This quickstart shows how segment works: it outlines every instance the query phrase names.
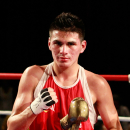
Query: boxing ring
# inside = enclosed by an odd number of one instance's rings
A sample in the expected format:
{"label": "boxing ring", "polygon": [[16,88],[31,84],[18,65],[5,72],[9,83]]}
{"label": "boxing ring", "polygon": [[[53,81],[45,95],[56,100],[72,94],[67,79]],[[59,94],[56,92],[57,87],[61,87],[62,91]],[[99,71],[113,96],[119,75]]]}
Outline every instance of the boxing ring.
{"label": "boxing ring", "polygon": [[[130,83],[130,74],[128,75],[100,75],[103,77],[108,81],[126,81]],[[22,74],[23,73],[0,73],[0,80],[19,80],[21,78]],[[130,122],[130,117],[120,117],[119,115],[119,120],[122,121],[126,122]],[[7,110],[3,111],[5,110],[0,110],[0,115],[10,115],[11,113],[11,111],[5,111]],[[102,120],[100,116],[98,116],[98,120]]]}

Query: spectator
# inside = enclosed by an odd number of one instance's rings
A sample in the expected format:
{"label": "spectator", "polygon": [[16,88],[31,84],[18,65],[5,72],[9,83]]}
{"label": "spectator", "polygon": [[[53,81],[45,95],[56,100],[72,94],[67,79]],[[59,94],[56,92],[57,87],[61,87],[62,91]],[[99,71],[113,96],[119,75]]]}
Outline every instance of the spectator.
{"label": "spectator", "polygon": [[[125,106],[121,104],[121,101],[119,95],[115,94],[113,96],[115,106],[117,110],[118,114],[118,116],[129,117],[130,115],[129,109]],[[125,122],[121,121],[121,123],[123,130],[127,130],[128,128],[129,122]]]}

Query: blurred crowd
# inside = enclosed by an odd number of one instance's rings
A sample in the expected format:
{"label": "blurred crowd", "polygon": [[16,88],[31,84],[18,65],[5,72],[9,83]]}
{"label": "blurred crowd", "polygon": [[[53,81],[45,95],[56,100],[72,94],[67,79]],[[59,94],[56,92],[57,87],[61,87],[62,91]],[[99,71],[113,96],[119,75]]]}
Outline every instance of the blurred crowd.
{"label": "blurred crowd", "polygon": [[[118,113],[118,116],[123,117],[130,117],[130,112],[128,107],[123,105],[122,105],[120,96],[117,94],[113,94],[113,100]],[[95,124],[95,129],[93,130],[107,130],[102,121],[101,120],[99,121]],[[130,130],[130,122],[122,121],[120,121],[122,126],[123,130]]]}

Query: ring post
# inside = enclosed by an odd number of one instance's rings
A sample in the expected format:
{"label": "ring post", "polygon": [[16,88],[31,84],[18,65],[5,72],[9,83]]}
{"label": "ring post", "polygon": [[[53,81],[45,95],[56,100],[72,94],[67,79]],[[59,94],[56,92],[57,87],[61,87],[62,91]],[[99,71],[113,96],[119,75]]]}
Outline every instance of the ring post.
{"label": "ring post", "polygon": [[130,73],[128,76],[128,81],[130,84]]}

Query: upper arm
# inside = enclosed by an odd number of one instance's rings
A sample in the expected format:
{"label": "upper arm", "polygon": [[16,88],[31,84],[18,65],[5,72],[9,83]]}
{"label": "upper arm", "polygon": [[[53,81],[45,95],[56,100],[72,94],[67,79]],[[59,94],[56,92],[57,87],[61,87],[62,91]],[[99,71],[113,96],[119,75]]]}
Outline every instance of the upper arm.
{"label": "upper arm", "polygon": [[118,114],[114,104],[113,97],[111,90],[111,89],[108,83],[103,77],[96,74],[92,73],[88,71],[86,71],[86,75],[87,79],[91,94],[94,106],[95,106],[96,111],[101,117],[105,126],[106,126],[106,128],[110,130],[111,129],[115,129],[122,130],[118,116]]}
{"label": "upper arm", "polygon": [[95,93],[96,97],[96,107],[105,125],[108,129],[110,129],[114,128],[119,130],[121,129],[119,120],[118,116],[117,111],[114,105],[112,93],[109,85],[105,79],[99,76],[96,84],[97,84],[95,91],[96,95]]}
{"label": "upper arm", "polygon": [[30,105],[33,100],[34,97],[33,96],[34,90],[37,84],[40,77],[40,75],[36,73],[40,72],[40,71],[37,66],[33,66],[28,68],[27,68],[22,75],[22,76],[19,83],[18,91],[14,104],[12,112],[12,115],[15,115],[20,113],[24,110]]}

